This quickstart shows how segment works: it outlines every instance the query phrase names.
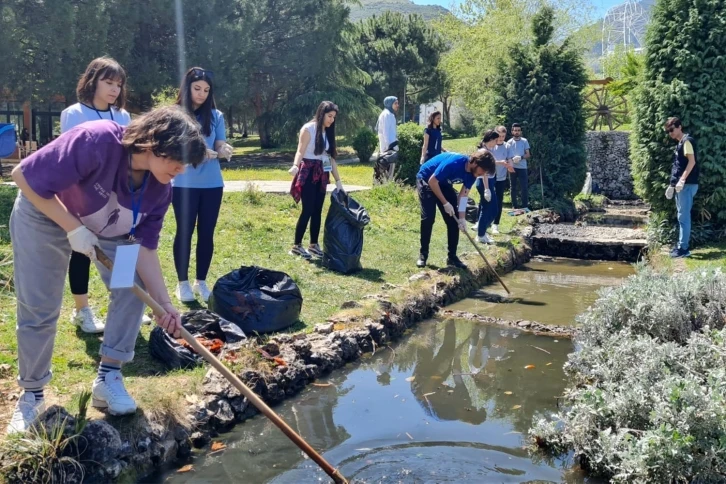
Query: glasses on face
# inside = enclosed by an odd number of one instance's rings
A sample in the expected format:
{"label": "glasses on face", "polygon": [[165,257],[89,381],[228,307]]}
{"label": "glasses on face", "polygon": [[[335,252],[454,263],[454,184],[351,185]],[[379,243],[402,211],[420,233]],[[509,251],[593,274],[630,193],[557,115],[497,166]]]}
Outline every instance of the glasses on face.
{"label": "glasses on face", "polygon": [[193,81],[208,79],[210,81],[214,81],[214,74],[212,71],[206,70],[200,68],[192,69],[192,75]]}

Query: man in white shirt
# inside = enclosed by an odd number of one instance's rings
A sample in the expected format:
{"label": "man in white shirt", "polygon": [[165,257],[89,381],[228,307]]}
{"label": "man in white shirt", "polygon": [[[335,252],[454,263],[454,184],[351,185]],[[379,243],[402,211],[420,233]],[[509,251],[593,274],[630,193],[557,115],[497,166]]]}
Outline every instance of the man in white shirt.
{"label": "man in white shirt", "polygon": [[[376,129],[379,141],[379,157],[391,149],[391,144],[397,141],[397,124],[395,114],[399,107],[398,99],[394,96],[389,96],[384,99],[384,109],[380,114],[377,122]],[[395,163],[391,163],[388,168],[386,176],[388,180],[392,179],[395,169]],[[394,146],[393,150],[398,152],[398,146]]]}

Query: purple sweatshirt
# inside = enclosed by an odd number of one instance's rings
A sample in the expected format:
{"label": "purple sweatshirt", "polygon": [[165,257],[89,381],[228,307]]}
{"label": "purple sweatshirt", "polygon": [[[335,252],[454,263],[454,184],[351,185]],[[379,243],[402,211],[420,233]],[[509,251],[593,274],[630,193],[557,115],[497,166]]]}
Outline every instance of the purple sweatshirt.
{"label": "purple sweatshirt", "polygon": [[[129,185],[130,177],[130,153],[121,145],[125,128],[111,121],[101,120],[83,123],[64,133],[54,141],[20,162],[22,172],[30,187],[41,197],[49,199],[56,195],[65,206],[90,230],[100,237],[109,238],[129,235],[132,224],[132,199]],[[171,201],[172,187],[159,182],[150,174],[142,196],[135,236],[141,245],[152,250],[157,248],[163,220]],[[136,198],[138,204],[139,195],[137,191]]]}

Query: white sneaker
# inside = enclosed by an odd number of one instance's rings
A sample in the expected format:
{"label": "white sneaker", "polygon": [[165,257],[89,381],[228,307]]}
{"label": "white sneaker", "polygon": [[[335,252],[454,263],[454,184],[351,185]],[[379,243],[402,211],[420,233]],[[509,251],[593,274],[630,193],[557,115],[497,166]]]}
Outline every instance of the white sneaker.
{"label": "white sneaker", "polygon": [[493,244],[494,242],[493,240],[489,238],[485,233],[483,236],[478,236],[476,240],[483,244]]}
{"label": "white sneaker", "polygon": [[106,408],[109,414],[114,415],[125,415],[135,413],[137,408],[136,403],[124,387],[122,374],[117,370],[112,370],[106,374],[105,381],[94,380],[92,391],[92,406],[96,408]]}
{"label": "white sneaker", "polygon": [[191,286],[188,281],[179,282],[176,288],[175,294],[178,300],[182,302],[191,302],[195,301],[195,297]]}
{"label": "white sneaker", "polygon": [[6,431],[7,435],[14,433],[24,433],[34,422],[37,418],[45,409],[45,404],[44,400],[36,401],[35,395],[30,392],[24,392],[17,403]]}
{"label": "white sneaker", "polygon": [[72,321],[76,326],[80,326],[81,330],[86,333],[95,334],[104,332],[105,328],[105,323],[94,315],[93,310],[88,306],[78,310],[74,309],[72,315]]}
{"label": "white sneaker", "polygon": [[478,230],[478,226],[479,226],[478,222],[476,223],[475,224],[471,226],[471,230],[473,231],[477,231]]}
{"label": "white sneaker", "polygon": [[196,280],[193,287],[194,292],[198,293],[201,297],[204,302],[207,303],[210,296],[211,292],[206,283],[206,281],[200,281]]}
{"label": "white sneaker", "polygon": [[498,225],[494,224],[492,226],[491,233],[495,235],[496,235],[500,234],[498,227]]}

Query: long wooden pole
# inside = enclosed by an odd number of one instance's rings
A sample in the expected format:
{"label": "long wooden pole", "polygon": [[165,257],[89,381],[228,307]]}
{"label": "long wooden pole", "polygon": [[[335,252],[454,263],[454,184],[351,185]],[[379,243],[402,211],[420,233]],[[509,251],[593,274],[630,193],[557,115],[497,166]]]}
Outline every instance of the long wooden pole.
{"label": "long wooden pole", "polygon": [[[180,332],[183,339],[193,347],[195,351],[199,354],[218,371],[231,383],[263,414],[268,418],[291,440],[329,475],[336,484],[347,484],[348,482],[342,474],[332,466],[280,417],[256,394],[248,387],[228,368],[206,348],[199,343],[187,330],[182,327]],[[159,304],[144,290],[137,283],[130,288],[156,315],[166,315],[165,309]],[[113,263],[102,251],[99,247],[96,247],[96,254],[99,262],[111,271],[113,268]]]}
{"label": "long wooden pole", "polygon": [[492,271],[499,282],[508,294],[512,294],[508,288],[492,266],[490,264],[484,254],[480,249],[469,233],[465,231],[463,231],[472,244],[484,261],[490,270]]}

